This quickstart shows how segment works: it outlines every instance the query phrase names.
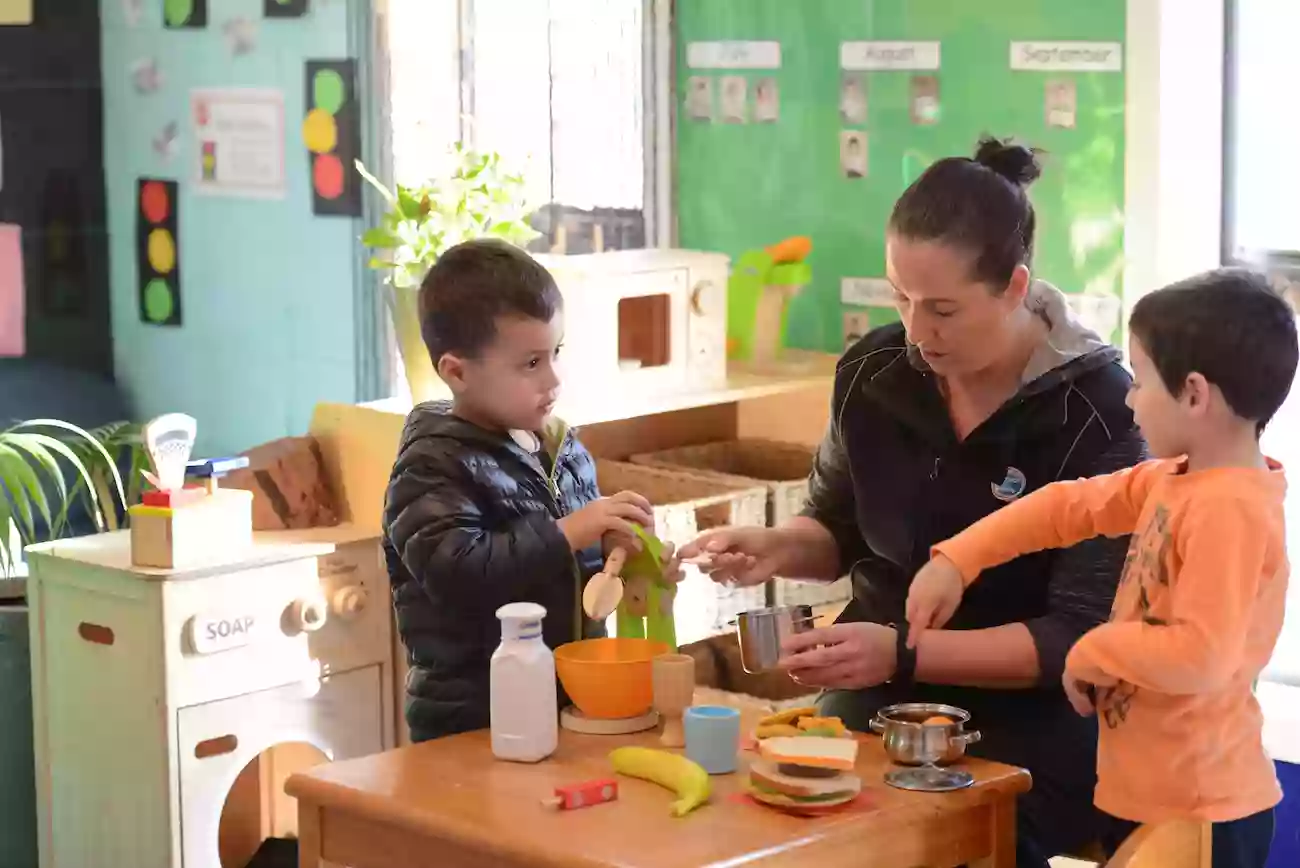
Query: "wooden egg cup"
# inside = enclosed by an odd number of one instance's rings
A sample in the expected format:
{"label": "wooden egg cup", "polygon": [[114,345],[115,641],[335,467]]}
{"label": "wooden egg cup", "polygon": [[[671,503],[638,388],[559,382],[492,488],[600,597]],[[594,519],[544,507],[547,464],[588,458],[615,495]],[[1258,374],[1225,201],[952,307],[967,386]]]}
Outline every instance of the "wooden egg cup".
{"label": "wooden egg cup", "polygon": [[695,686],[695,661],[691,656],[679,654],[666,654],[654,658],[652,662],[653,699],[655,710],[659,713],[664,725],[660,741],[665,747],[682,748],[685,743],[682,719],[685,710],[692,705]]}

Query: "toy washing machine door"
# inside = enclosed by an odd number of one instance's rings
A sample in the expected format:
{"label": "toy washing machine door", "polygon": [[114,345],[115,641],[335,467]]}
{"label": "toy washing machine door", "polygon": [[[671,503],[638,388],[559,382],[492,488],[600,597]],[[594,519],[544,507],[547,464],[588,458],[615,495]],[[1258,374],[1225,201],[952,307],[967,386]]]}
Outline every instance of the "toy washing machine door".
{"label": "toy washing machine door", "polygon": [[282,792],[285,777],[326,760],[343,760],[383,751],[383,716],[380,666],[369,667],[182,709],[178,712],[179,784],[183,868],[230,868],[245,865],[264,839],[272,837],[296,837],[296,802]]}

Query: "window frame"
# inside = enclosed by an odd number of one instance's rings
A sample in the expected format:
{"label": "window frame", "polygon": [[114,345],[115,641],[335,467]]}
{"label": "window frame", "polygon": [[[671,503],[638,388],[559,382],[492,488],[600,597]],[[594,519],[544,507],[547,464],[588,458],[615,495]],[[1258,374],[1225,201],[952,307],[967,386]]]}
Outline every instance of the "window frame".
{"label": "window frame", "polygon": [[[675,62],[672,37],[673,0],[642,0],[641,52],[642,56],[643,217],[646,249],[671,247],[676,243],[677,231],[674,189],[675,174],[674,151],[675,129],[674,92]],[[394,172],[394,157],[391,100],[392,58],[386,35],[389,6],[396,0],[375,0],[371,13],[373,60],[369,92],[375,96],[373,118],[376,167],[381,178],[392,179]],[[460,140],[473,144],[474,88],[472,38],[474,26],[474,0],[456,0],[458,60],[456,65],[459,115],[456,126]],[[388,315],[374,317],[371,331],[377,334],[380,376],[379,399],[402,395],[404,372]],[[368,281],[382,299],[382,277],[371,271]],[[372,225],[380,217],[373,202],[366,208],[366,225]]]}
{"label": "window frame", "polygon": [[1238,19],[1243,0],[1224,0],[1224,46],[1222,76],[1223,90],[1223,109],[1221,191],[1221,263],[1230,266],[1242,266],[1261,267],[1288,280],[1300,280],[1300,249],[1292,250],[1269,249],[1257,251],[1258,257],[1238,256],[1237,220],[1238,216],[1237,197],[1239,189],[1238,166],[1238,129],[1239,108],[1237,100],[1239,44]]}

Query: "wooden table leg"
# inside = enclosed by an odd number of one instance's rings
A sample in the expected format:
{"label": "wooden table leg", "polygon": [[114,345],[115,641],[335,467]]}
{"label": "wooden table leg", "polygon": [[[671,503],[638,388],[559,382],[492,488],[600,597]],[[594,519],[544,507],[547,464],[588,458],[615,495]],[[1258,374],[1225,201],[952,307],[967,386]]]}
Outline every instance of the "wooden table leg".
{"label": "wooden table leg", "polygon": [[996,799],[990,807],[990,839],[993,849],[989,856],[971,863],[970,868],[1016,868],[1016,800],[1013,794]]}

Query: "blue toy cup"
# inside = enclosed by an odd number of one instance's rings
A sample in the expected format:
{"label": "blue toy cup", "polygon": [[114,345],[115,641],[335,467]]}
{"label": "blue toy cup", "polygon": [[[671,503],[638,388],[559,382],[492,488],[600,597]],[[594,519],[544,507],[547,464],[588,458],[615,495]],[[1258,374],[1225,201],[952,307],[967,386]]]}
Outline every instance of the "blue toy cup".
{"label": "blue toy cup", "polygon": [[693,706],[686,709],[683,716],[686,756],[701,766],[710,774],[727,774],[736,771],[740,746],[741,723],[740,712],[736,709],[719,706]]}

